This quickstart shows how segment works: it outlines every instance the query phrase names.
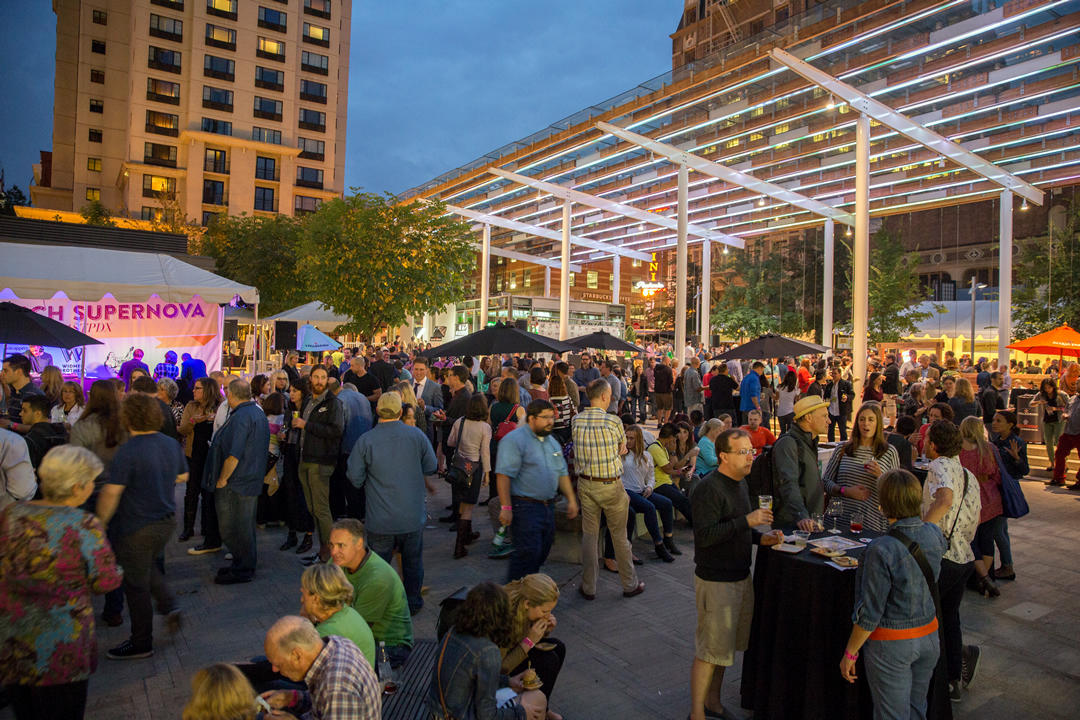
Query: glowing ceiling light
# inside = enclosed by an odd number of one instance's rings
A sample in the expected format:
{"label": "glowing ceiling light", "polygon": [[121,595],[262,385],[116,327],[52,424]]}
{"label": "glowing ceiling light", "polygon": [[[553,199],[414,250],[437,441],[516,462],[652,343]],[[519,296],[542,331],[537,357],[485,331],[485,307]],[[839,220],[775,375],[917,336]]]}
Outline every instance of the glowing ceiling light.
{"label": "glowing ceiling light", "polygon": [[828,102],[826,106],[826,110],[833,110],[835,107],[835,100],[832,94],[830,94]]}
{"label": "glowing ceiling light", "polygon": [[845,232],[845,236],[847,237],[851,237],[853,233],[852,232],[852,228],[848,227]]}
{"label": "glowing ceiling light", "polygon": [[1021,211],[1027,211],[1029,208],[1028,202],[1025,198],[1020,208]]}
{"label": "glowing ceiling light", "polygon": [[766,203],[765,197],[763,196],[759,198],[758,203],[757,203],[759,207],[764,207]]}

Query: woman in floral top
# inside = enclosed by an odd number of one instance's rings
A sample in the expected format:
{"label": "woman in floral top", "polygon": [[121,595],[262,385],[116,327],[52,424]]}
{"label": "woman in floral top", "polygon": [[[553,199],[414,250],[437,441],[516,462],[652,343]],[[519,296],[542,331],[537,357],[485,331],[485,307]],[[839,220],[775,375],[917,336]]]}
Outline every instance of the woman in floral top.
{"label": "woman in floral top", "polygon": [[86,702],[88,678],[95,668],[97,657],[91,596],[120,587],[122,576],[99,519],[79,509],[94,490],[94,478],[102,472],[103,464],[90,450],[66,444],[49,451],[38,469],[43,500],[11,504],[0,515],[0,615],[6,619],[0,626],[0,681],[4,684],[18,720],[48,718],[82,718]]}

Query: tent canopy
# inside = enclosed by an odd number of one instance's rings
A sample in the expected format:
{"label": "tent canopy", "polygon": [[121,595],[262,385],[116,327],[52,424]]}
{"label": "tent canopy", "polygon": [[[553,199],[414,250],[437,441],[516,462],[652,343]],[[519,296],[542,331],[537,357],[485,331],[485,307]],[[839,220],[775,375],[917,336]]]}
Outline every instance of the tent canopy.
{"label": "tent canopy", "polygon": [[350,322],[351,318],[342,315],[338,315],[318,301],[313,301],[308,303],[282,312],[267,318],[260,322],[272,323],[276,321],[293,321],[301,324],[309,323],[324,331],[332,331],[340,325]]}
{"label": "tent canopy", "polygon": [[258,302],[258,289],[232,281],[164,254],[83,247],[3,243],[4,260],[0,274],[0,290],[9,289],[20,298],[51,298],[58,292],[63,292],[69,299],[79,301],[99,301],[107,293],[121,302],[140,302],[155,294],[166,302],[183,302],[196,295],[206,301],[220,304],[229,303],[237,294],[247,303]]}
{"label": "tent canopy", "polygon": [[309,324],[305,324],[298,329],[297,338],[297,350],[309,352],[322,352],[336,350],[341,347],[341,343],[328,336],[313,325]]}

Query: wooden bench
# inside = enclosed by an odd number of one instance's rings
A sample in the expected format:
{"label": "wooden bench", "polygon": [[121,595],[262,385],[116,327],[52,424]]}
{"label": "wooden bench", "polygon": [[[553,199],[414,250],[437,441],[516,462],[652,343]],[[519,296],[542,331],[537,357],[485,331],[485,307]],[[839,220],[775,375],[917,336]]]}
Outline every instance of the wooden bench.
{"label": "wooden bench", "polygon": [[425,708],[425,701],[437,657],[439,645],[435,640],[417,640],[405,665],[395,671],[399,690],[393,695],[383,695],[382,717],[386,720],[428,720],[429,716]]}

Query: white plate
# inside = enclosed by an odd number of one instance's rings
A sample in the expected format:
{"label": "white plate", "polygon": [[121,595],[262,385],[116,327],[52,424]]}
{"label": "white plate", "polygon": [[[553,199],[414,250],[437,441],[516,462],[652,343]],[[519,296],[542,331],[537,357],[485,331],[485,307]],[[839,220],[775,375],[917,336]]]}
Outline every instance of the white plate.
{"label": "white plate", "polygon": [[771,546],[772,550],[794,554],[803,551],[806,547],[800,547],[793,544],[784,543]]}

